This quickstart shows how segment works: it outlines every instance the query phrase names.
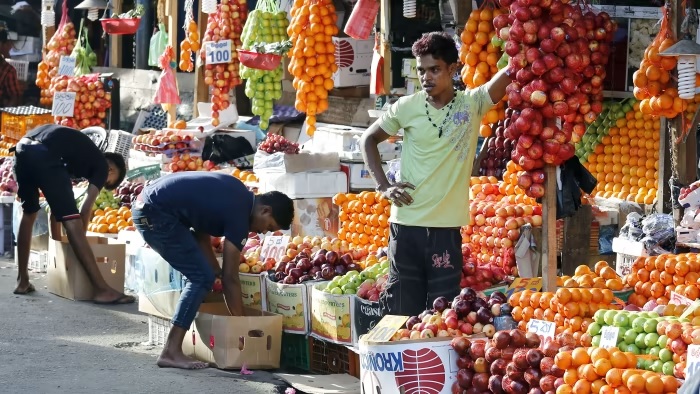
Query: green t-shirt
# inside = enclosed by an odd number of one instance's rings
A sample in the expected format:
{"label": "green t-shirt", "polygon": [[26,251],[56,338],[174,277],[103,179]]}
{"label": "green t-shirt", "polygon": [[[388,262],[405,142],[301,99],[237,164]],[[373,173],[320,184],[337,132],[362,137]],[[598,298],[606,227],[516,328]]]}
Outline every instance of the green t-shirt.
{"label": "green t-shirt", "polygon": [[[396,135],[400,129],[404,129],[403,145],[400,166],[400,180],[417,186],[415,190],[408,190],[414,201],[411,205],[400,207],[392,206],[390,222],[410,226],[447,228],[467,225],[469,221],[469,183],[475,155],[481,120],[487,111],[494,105],[485,86],[476,89],[457,92],[447,120],[448,105],[439,110],[428,104],[426,111],[427,94],[422,91],[412,95],[403,97],[393,104],[379,120],[379,125],[387,134]],[[438,137],[439,131],[432,123],[442,128],[442,137]]]}

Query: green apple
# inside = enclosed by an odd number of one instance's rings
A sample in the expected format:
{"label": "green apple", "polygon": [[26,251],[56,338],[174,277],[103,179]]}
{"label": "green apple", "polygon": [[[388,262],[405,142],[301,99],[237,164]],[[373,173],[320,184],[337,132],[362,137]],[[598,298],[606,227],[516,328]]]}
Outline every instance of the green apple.
{"label": "green apple", "polygon": [[634,344],[629,344],[628,343],[626,352],[630,352],[636,355],[640,355],[641,353],[640,349]]}
{"label": "green apple", "polygon": [[359,272],[355,270],[351,270],[346,273],[346,276],[351,277],[353,277],[359,275]]}
{"label": "green apple", "polygon": [[657,373],[661,373],[663,365],[663,362],[660,360],[655,360],[651,363],[650,368],[650,370]]}
{"label": "green apple", "polygon": [[609,310],[605,312],[604,317],[605,324],[609,325],[610,326],[614,325],[614,320],[618,313],[618,311],[613,310]]}
{"label": "green apple", "polygon": [[330,292],[331,294],[336,295],[341,295],[343,294],[343,290],[342,289],[338,287],[334,287]]}
{"label": "green apple", "polygon": [[659,346],[656,346],[649,348],[649,352],[648,354],[652,356],[655,359],[659,357],[659,353],[661,349]]}
{"label": "green apple", "polygon": [[652,333],[657,332],[657,327],[658,323],[656,319],[649,319],[644,322],[644,323],[643,327],[645,332],[648,333]]}
{"label": "green apple", "polygon": [[637,347],[641,349],[646,348],[645,341],[646,334],[642,333],[638,334],[637,335],[634,342],[634,343]]}
{"label": "green apple", "polygon": [[666,348],[669,338],[665,335],[661,335],[658,340],[657,343],[658,347],[662,348]]}
{"label": "green apple", "polygon": [[647,362],[648,360],[640,358],[637,358],[637,368],[640,369],[646,370],[647,368]]}
{"label": "green apple", "polygon": [[355,287],[351,284],[349,283],[344,285],[340,288],[342,289],[343,293],[348,294],[347,292],[348,290],[352,290],[354,292],[352,293],[353,295],[356,291]]}
{"label": "green apple", "polygon": [[643,328],[645,320],[647,319],[641,316],[638,316],[631,321],[631,326],[636,332],[640,333],[644,332],[644,328]]}
{"label": "green apple", "polygon": [[590,324],[587,331],[589,335],[594,336],[600,334],[602,328],[601,325],[595,322]]}
{"label": "green apple", "polygon": [[348,295],[352,295],[356,294],[356,289],[354,288],[348,288],[343,290],[343,294]]}
{"label": "green apple", "polygon": [[663,363],[661,371],[664,375],[673,376],[674,374],[675,363],[672,361],[667,361]]}
{"label": "green apple", "polygon": [[617,327],[621,327],[624,328],[629,326],[629,319],[627,315],[623,313],[618,313],[614,318],[613,325]]}
{"label": "green apple", "polygon": [[597,311],[596,311],[593,317],[593,319],[597,324],[601,325],[601,326],[605,324],[604,318],[606,311],[601,309]]}
{"label": "green apple", "polygon": [[383,269],[389,270],[390,264],[388,260],[384,261],[383,261],[378,265]]}
{"label": "green apple", "polygon": [[338,280],[338,286],[342,287],[348,283],[349,278],[345,276],[340,276]]}
{"label": "green apple", "polygon": [[658,355],[660,361],[663,362],[671,361],[673,357],[673,356],[672,352],[668,349],[664,348],[661,348]]}
{"label": "green apple", "polygon": [[657,333],[650,333],[646,334],[644,339],[644,343],[647,348],[651,348],[656,346],[658,342],[659,336]]}
{"label": "green apple", "polygon": [[592,337],[592,346],[595,347],[599,347],[600,342],[601,338],[601,335],[596,335]]}
{"label": "green apple", "polygon": [[638,334],[633,329],[630,329],[626,330],[623,337],[623,340],[626,344],[631,345],[629,344],[634,344]]}

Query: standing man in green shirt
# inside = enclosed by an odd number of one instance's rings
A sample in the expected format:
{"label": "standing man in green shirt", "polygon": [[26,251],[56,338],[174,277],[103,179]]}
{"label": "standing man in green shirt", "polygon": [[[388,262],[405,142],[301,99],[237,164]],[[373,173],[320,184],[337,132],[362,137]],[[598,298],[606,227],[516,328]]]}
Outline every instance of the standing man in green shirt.
{"label": "standing man in green shirt", "polygon": [[[454,41],[446,32],[432,32],[425,35],[413,44],[412,51],[417,60],[417,70],[422,86],[421,92],[402,97],[390,107],[386,113],[363,133],[361,144],[364,161],[383,196],[392,201],[389,247],[390,272],[386,290],[379,300],[386,314],[405,315],[416,315],[430,308],[435,297],[444,296],[450,300],[460,292],[459,285],[462,265],[460,228],[469,223],[469,183],[476,150],[480,123],[486,112],[504,97],[506,88],[511,81],[507,68],[499,72],[487,83],[479,88],[463,91],[454,91],[452,79],[458,68],[458,51]],[[391,184],[383,172],[377,146],[381,142],[397,134],[400,129],[404,130],[399,182]]]}

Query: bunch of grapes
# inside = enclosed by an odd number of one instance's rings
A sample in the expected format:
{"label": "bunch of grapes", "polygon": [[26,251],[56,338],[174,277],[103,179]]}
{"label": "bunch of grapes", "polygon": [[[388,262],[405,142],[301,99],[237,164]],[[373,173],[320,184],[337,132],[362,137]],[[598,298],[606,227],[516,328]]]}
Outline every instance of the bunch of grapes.
{"label": "bunch of grapes", "polygon": [[258,149],[270,154],[278,152],[283,152],[289,154],[298,154],[300,150],[299,149],[299,144],[290,141],[280,135],[274,134],[268,134],[267,138],[260,144]]}

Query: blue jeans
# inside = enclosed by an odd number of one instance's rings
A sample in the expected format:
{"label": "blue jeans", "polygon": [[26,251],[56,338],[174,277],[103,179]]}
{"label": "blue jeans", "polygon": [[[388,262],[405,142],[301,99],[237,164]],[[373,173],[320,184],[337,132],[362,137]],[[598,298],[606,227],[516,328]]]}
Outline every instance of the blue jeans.
{"label": "blue jeans", "polygon": [[188,226],[184,225],[173,215],[149,204],[140,202],[136,202],[132,208],[132,218],[134,225],[142,235],[146,243],[176,270],[180,272],[187,280],[180,297],[173,319],[171,324],[185,329],[189,329],[201,304],[212,288],[215,278],[213,270]]}

